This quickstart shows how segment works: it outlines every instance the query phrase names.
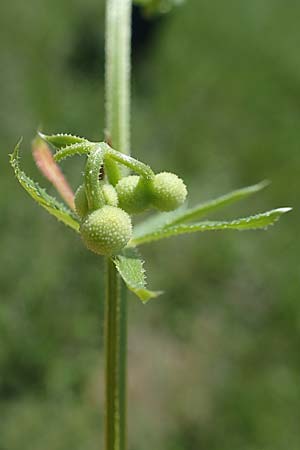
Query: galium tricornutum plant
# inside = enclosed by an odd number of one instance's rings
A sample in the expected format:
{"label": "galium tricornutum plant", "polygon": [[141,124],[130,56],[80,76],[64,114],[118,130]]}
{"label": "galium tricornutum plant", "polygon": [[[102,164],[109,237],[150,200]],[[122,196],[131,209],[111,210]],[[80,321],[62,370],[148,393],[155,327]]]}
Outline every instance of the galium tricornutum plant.
{"label": "galium tricornutum plant", "polygon": [[[18,180],[31,197],[59,220],[79,234],[84,245],[90,250],[107,259],[105,335],[106,347],[106,401],[105,450],[125,450],[126,444],[126,289],[131,290],[143,303],[157,296],[162,292],[149,290],[146,286],[143,262],[137,250],[140,245],[182,234],[218,230],[242,230],[265,229],[276,221],[291,208],[280,208],[243,218],[227,221],[198,221],[209,213],[258,192],[266,186],[265,182],[231,192],[218,198],[190,207],[186,207],[187,188],[181,178],[165,170],[156,175],[148,165],[129,155],[130,70],[131,0],[107,0],[106,28],[106,127],[104,139],[100,142],[92,142],[85,138],[66,134],[47,135],[40,133],[33,143],[33,155],[39,168],[46,178],[50,180],[64,200],[65,204],[49,195],[26,175],[19,167],[19,143],[10,157],[11,164]],[[87,160],[81,185],[77,188],[75,196],[57,163],[75,155],[83,155]],[[176,0],[136,0],[149,13],[168,10]],[[133,228],[131,217],[147,210],[156,210],[160,211]]]}

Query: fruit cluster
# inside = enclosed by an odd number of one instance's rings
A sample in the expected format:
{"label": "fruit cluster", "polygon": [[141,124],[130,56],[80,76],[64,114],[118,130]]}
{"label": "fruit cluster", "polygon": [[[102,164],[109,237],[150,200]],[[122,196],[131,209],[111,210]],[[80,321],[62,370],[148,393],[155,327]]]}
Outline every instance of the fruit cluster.
{"label": "fruit cluster", "polygon": [[167,172],[163,172],[153,176],[150,180],[142,176],[132,175],[121,178],[114,188],[111,184],[101,184],[102,196],[104,200],[104,204],[100,208],[94,209],[89,207],[90,203],[87,194],[86,184],[79,186],[75,195],[75,206],[77,214],[82,219],[80,231],[83,241],[90,250],[101,255],[109,255],[117,253],[128,243],[132,236],[132,225],[130,215],[140,213],[149,209],[154,208],[163,211],[171,211],[176,209],[186,200],[187,190],[185,184],[177,175]]}

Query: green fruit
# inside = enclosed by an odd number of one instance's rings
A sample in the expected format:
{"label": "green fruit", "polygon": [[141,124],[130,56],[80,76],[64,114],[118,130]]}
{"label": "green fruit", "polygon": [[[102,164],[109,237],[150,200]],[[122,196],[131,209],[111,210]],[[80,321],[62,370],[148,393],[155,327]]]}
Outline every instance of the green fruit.
{"label": "green fruit", "polygon": [[77,213],[80,218],[81,218],[85,217],[88,213],[88,203],[85,191],[85,189],[84,185],[80,185],[76,191],[74,200],[76,213]]}
{"label": "green fruit", "polygon": [[118,252],[126,246],[132,235],[132,225],[129,215],[121,209],[113,206],[106,205],[101,208],[94,211],[86,217],[81,226],[80,230],[82,239],[89,250],[101,255],[110,255]]}
{"label": "green fruit", "polygon": [[149,189],[147,184],[143,178],[135,175],[131,175],[123,178],[118,182],[116,186],[116,190],[118,195],[119,203],[119,207],[125,211],[130,214],[134,214],[142,212],[149,208],[151,203],[150,194]]}
{"label": "green fruit", "polygon": [[112,185],[108,184],[104,184],[103,186],[102,184],[102,189],[106,204],[112,206],[118,206],[118,197],[117,193],[115,189]]}
{"label": "green fruit", "polygon": [[161,172],[155,176],[151,183],[152,201],[153,206],[161,211],[171,211],[177,209],[185,201],[187,194],[187,190],[183,180],[176,175],[172,173],[166,172]]}

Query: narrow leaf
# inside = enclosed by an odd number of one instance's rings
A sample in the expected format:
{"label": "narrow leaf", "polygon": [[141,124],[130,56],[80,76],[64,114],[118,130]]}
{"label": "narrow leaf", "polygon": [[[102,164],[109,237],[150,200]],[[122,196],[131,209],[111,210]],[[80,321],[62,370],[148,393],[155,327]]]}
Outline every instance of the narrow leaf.
{"label": "narrow leaf", "polygon": [[88,142],[85,138],[76,136],[70,134],[66,134],[62,133],[51,135],[46,135],[40,132],[39,131],[39,136],[45,141],[53,146],[58,149],[75,144],[86,142]]}
{"label": "narrow leaf", "polygon": [[144,303],[148,301],[152,298],[159,296],[162,292],[160,291],[151,291],[146,288],[146,282],[145,271],[143,267],[143,262],[138,256],[136,251],[130,250],[126,250],[120,255],[116,256],[113,260],[116,267],[120,275],[124,281],[128,289],[138,296],[140,300]]}
{"label": "narrow leaf", "polygon": [[269,185],[269,181],[265,180],[257,184],[236,190],[229,192],[229,193],[208,201],[199,204],[194,207],[187,210],[177,217],[170,223],[168,225],[172,225],[198,219],[216,210],[229,205],[236,202],[244,199],[260,191]]}
{"label": "narrow leaf", "polygon": [[134,238],[140,238],[145,234],[154,233],[162,228],[171,226],[197,219],[233,203],[244,199],[268,186],[269,182],[267,181],[263,181],[259,183],[245,188],[236,190],[224,195],[208,201],[199,204],[194,207],[187,209],[186,205],[177,210],[167,213],[160,213],[150,217],[136,226],[134,230]]}
{"label": "narrow leaf", "polygon": [[291,210],[291,208],[279,208],[267,212],[251,216],[230,221],[207,221],[191,224],[180,224],[169,227],[163,228],[152,233],[146,234],[137,238],[132,239],[130,242],[130,246],[135,246],[173,236],[196,232],[200,232],[218,230],[242,230],[265,229],[269,226],[274,224],[283,214]]}
{"label": "narrow leaf", "polygon": [[73,211],[75,209],[74,202],[74,194],[68,182],[62,172],[60,168],[56,163],[53,158],[52,152],[50,150],[47,144],[40,139],[41,138],[36,138],[32,144],[32,151],[33,157],[38,168],[44,176],[44,177],[50,181],[64,200]]}
{"label": "narrow leaf", "polygon": [[19,167],[19,149],[21,141],[20,141],[15,148],[13,153],[10,156],[10,162],[13,169],[18,180],[22,186],[28,193],[31,197],[51,214],[55,216],[59,220],[79,233],[79,224],[77,220],[75,215],[63,204],[59,202],[53,197],[51,196],[35,182],[30,179]]}

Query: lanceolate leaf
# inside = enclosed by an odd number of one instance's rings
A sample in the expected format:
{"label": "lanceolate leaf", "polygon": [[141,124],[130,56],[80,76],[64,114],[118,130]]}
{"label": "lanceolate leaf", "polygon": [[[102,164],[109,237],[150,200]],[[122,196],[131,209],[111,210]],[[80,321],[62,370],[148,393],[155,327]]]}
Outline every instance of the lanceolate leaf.
{"label": "lanceolate leaf", "polygon": [[216,210],[229,205],[236,202],[244,199],[260,191],[270,184],[266,180],[257,184],[229,192],[229,193],[208,201],[199,204],[192,208],[188,209],[181,215],[174,219],[169,225],[172,225],[198,219]]}
{"label": "lanceolate leaf", "polygon": [[279,208],[267,212],[251,216],[230,221],[207,221],[191,224],[180,224],[164,228],[148,234],[135,238],[130,241],[130,246],[135,246],[173,236],[196,232],[219,230],[242,230],[265,229],[269,226],[274,224],[283,214],[291,210],[291,208]]}
{"label": "lanceolate leaf", "polygon": [[19,153],[20,141],[15,148],[14,152],[10,156],[10,161],[13,168],[16,176],[18,180],[22,186],[28,193],[31,197],[51,214],[55,216],[59,220],[79,233],[79,224],[74,214],[64,205],[51,196],[35,182],[30,179],[19,167]]}
{"label": "lanceolate leaf", "polygon": [[136,226],[134,230],[134,238],[138,238],[146,234],[153,233],[163,228],[173,226],[182,223],[197,219],[217,210],[236,202],[244,199],[268,186],[269,182],[267,181],[263,181],[259,183],[245,188],[236,190],[224,195],[208,201],[199,204],[191,208],[183,207],[178,210],[167,213],[162,213],[152,216]]}
{"label": "lanceolate leaf", "polygon": [[126,249],[121,255],[116,256],[113,260],[116,267],[118,271],[125,283],[128,289],[135,293],[144,304],[151,299],[158,296],[163,292],[159,291],[151,291],[146,288],[146,282],[145,271],[143,267],[143,261],[139,257],[135,251]]}
{"label": "lanceolate leaf", "polygon": [[71,135],[69,134],[63,134],[63,133],[51,135],[46,135],[40,132],[38,134],[42,139],[56,148],[59,149],[75,144],[81,143],[88,142],[85,138]]}
{"label": "lanceolate leaf", "polygon": [[236,190],[224,195],[208,201],[199,204],[191,208],[184,206],[178,210],[167,213],[161,213],[151,217],[140,223],[134,228],[134,238],[138,238],[146,234],[154,233],[162,228],[173,226],[182,223],[197,219],[217,210],[236,202],[244,199],[268,186],[269,182],[267,181],[263,181],[259,183],[245,188]]}

